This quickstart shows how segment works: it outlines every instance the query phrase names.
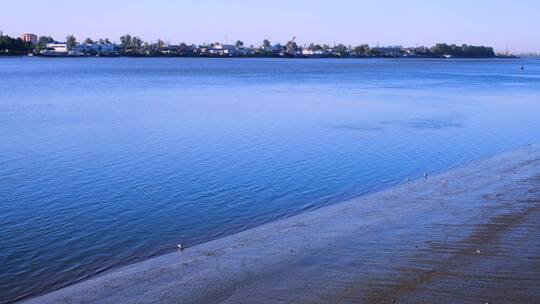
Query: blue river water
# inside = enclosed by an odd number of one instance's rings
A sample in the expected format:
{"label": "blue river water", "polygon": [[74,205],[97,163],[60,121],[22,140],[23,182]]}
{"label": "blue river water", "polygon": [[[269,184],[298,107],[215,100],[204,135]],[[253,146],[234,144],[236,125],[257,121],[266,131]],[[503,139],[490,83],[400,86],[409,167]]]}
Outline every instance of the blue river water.
{"label": "blue river water", "polygon": [[433,59],[332,59],[310,60],[274,59],[86,58],[82,59],[0,58],[0,302],[10,302],[51,291],[108,270],[171,251],[180,243],[190,246],[400,183],[406,178],[416,178],[530,143],[540,142],[540,59],[437,60]]}

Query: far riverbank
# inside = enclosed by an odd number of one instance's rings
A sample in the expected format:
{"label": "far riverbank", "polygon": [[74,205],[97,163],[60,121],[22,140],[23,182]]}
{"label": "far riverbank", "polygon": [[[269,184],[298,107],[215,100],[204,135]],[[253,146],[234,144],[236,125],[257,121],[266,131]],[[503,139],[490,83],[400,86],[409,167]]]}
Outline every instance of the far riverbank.
{"label": "far riverbank", "polygon": [[209,55],[181,55],[175,54],[169,55],[165,54],[151,55],[138,54],[124,55],[107,54],[91,55],[86,55],[80,54],[76,55],[62,54],[51,54],[47,55],[39,54],[15,52],[17,53],[0,53],[0,57],[28,57],[55,58],[86,58],[93,57],[116,58],[219,58],[223,59],[238,58],[256,58],[279,59],[285,59],[289,58],[294,59],[517,59],[521,57],[513,55],[504,56],[474,57],[460,57],[450,56],[446,57],[442,56],[357,56],[322,56],[300,55],[273,55],[267,56],[263,55],[245,56],[231,56]]}

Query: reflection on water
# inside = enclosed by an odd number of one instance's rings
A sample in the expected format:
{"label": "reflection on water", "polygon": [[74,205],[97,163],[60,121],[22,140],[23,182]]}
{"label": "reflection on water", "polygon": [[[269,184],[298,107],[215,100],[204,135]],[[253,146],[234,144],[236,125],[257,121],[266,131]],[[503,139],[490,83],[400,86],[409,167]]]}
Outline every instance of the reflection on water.
{"label": "reflection on water", "polygon": [[341,201],[398,183],[405,177],[413,178],[446,169],[467,161],[539,140],[540,61],[529,59],[524,73],[517,71],[524,60],[244,60],[180,59],[81,59],[1,58],[0,63],[0,131],[3,135],[0,149],[0,303],[45,292],[109,269],[173,250],[176,243],[192,245],[298,213]]}

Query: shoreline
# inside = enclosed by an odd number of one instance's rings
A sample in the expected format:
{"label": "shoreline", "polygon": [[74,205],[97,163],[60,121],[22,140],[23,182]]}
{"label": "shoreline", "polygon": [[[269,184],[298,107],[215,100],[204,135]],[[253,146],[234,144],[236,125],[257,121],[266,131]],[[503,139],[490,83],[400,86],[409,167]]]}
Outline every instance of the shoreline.
{"label": "shoreline", "polygon": [[395,57],[387,56],[369,56],[365,57],[337,56],[318,57],[314,56],[196,56],[166,55],[102,55],[98,56],[94,55],[82,55],[78,56],[66,55],[50,55],[28,54],[1,54],[0,58],[7,57],[24,57],[47,58],[191,58],[234,59],[352,59],[356,60],[377,59],[430,59],[453,60],[458,60],[469,59],[473,60],[486,59],[522,59],[522,57],[516,55],[508,56],[475,57],[454,57],[448,58],[437,56],[399,56]]}
{"label": "shoreline", "polygon": [[25,303],[234,303],[302,302],[339,303],[361,302],[372,303],[458,302],[462,303],[495,302],[515,303],[540,301],[535,289],[540,282],[540,145],[530,145],[516,150],[468,163],[439,174],[366,195],[341,203],[300,214],[222,238],[121,268],[29,300]]}

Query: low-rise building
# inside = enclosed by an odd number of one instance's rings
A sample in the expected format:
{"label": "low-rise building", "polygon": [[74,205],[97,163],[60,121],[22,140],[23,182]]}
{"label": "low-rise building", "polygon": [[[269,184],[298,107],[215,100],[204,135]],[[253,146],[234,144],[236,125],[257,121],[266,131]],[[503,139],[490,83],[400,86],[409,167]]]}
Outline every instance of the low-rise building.
{"label": "low-rise building", "polygon": [[67,44],[65,43],[47,43],[46,46],[46,50],[50,51],[59,52],[57,53],[66,52],[66,54],[68,50],[67,48]]}
{"label": "low-rise building", "polygon": [[193,56],[195,52],[196,46],[197,45],[182,45],[181,43],[180,47],[179,52],[180,55],[185,56]]}
{"label": "low-rise building", "polygon": [[203,45],[199,46],[194,49],[194,53],[200,56],[207,56],[210,48],[206,45]]}
{"label": "low-rise building", "polygon": [[117,53],[119,48],[120,47],[115,44],[109,43],[98,43],[88,44],[85,43],[81,44],[77,44],[74,48],[75,51],[78,51],[86,54],[93,55],[111,55]]}
{"label": "low-rise building", "polygon": [[316,58],[320,58],[325,57],[330,55],[331,54],[324,50],[314,50],[307,48],[303,48],[301,52],[304,57]]}
{"label": "low-rise building", "polygon": [[217,43],[209,51],[209,53],[213,55],[226,56],[231,56],[236,54],[237,49],[235,45],[230,45]]}
{"label": "low-rise building", "polygon": [[75,57],[84,56],[84,53],[76,49],[70,50],[69,51],[66,43],[48,43],[45,49],[40,52],[41,56],[54,57]]}
{"label": "low-rise building", "polygon": [[245,47],[237,48],[236,51],[236,55],[239,56],[257,56],[255,55],[259,54],[258,49],[257,49],[252,46],[248,46],[250,47]]}
{"label": "low-rise building", "polygon": [[306,56],[310,56],[313,55],[314,51],[308,48],[303,48],[302,51],[302,55]]}
{"label": "low-rise building", "polygon": [[164,47],[161,51],[164,54],[174,55],[181,56],[193,56],[197,47],[194,45],[188,45],[184,43],[182,43],[178,45],[172,45],[170,44]]}

